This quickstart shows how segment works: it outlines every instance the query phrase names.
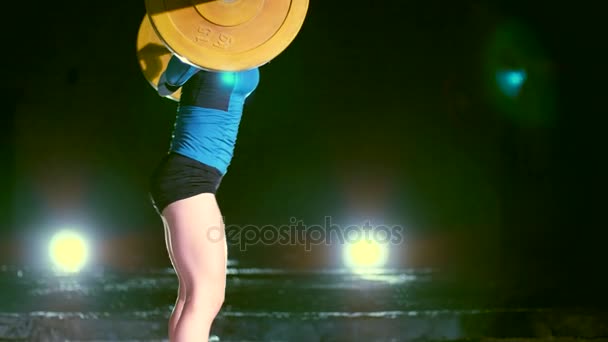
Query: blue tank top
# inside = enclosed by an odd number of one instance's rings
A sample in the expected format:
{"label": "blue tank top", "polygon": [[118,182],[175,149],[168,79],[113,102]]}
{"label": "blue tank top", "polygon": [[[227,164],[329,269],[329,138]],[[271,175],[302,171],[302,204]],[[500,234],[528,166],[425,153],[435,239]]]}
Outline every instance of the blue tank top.
{"label": "blue tank top", "polygon": [[165,72],[167,86],[177,89],[182,85],[182,92],[172,138],[169,150],[191,158],[218,169],[223,176],[226,172],[232,158],[245,100],[255,89],[259,82],[259,72],[258,68],[237,72],[211,72],[201,70],[180,61],[174,56],[171,60]]}

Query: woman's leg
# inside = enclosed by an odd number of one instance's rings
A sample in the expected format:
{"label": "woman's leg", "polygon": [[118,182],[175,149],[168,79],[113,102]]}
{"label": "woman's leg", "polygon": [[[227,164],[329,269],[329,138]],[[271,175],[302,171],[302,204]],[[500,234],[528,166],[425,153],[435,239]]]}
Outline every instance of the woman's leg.
{"label": "woman's leg", "polygon": [[[224,226],[214,193],[204,193],[168,204],[161,214],[167,225],[169,232],[170,249],[173,255],[176,270],[180,283],[180,290],[186,289],[184,303],[174,331],[172,342],[207,341],[209,335],[212,322],[222,306],[224,299],[226,277],[227,247],[224,232]],[[179,314],[175,309],[173,315]]]}
{"label": "woman's leg", "polygon": [[170,237],[169,227],[167,221],[161,216],[164,226],[166,246],[171,263],[176,271],[178,279],[178,294],[175,305],[170,318],[168,327],[169,333],[169,340],[173,342],[177,324],[181,315],[185,300],[186,296],[186,283],[180,279],[180,274],[177,270],[177,265],[173,254]]}

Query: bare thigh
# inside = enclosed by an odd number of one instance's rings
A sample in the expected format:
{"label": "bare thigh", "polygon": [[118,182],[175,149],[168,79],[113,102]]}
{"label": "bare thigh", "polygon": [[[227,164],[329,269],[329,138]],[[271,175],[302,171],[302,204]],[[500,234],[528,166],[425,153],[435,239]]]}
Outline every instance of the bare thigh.
{"label": "bare thigh", "polygon": [[163,210],[163,216],[168,226],[170,246],[179,280],[184,282],[187,289],[199,287],[203,284],[212,284],[225,289],[226,255],[226,243],[224,235],[224,227],[221,214],[214,194],[206,193],[175,202]]}
{"label": "bare thigh", "polygon": [[164,225],[164,229],[166,246],[168,253],[170,261],[174,268],[180,282],[180,288],[178,292],[180,298],[185,297],[185,283],[182,283],[181,279],[179,279],[180,275],[176,261],[173,252],[173,248],[171,242],[170,232],[168,223],[165,218],[161,216]]}

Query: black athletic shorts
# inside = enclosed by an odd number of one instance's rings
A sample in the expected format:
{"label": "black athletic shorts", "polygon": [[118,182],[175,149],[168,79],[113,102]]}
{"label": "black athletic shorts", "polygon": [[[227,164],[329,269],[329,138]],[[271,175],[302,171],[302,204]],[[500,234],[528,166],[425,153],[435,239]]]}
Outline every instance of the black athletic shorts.
{"label": "black athletic shorts", "polygon": [[176,201],[184,199],[203,193],[216,193],[222,178],[220,171],[213,167],[174,152],[169,152],[161,161],[153,173],[149,185],[151,201],[159,214],[170,204]]}

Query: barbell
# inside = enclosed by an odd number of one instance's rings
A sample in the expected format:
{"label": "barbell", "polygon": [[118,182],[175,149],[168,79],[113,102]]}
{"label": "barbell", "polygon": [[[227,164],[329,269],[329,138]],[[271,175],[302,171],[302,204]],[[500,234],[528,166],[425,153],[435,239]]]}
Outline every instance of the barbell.
{"label": "barbell", "polygon": [[[137,57],[144,76],[152,86],[156,89],[160,77],[173,54],[184,62],[208,71],[241,71],[261,66],[272,60],[288,47],[302,27],[308,8],[309,0],[145,0],[147,12],[141,23],[137,39]],[[179,100],[180,91],[172,95],[173,100]]]}

